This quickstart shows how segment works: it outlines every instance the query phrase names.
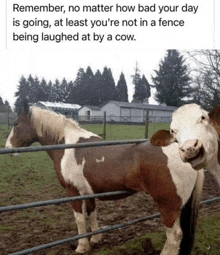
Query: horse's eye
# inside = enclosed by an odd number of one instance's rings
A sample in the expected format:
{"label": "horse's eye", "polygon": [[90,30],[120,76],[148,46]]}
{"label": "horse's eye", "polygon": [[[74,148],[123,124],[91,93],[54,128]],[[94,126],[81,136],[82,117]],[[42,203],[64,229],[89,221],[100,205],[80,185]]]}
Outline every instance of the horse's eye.
{"label": "horse's eye", "polygon": [[175,130],[172,129],[170,130],[171,134],[175,134],[176,133]]}
{"label": "horse's eye", "polygon": [[205,120],[206,118],[207,117],[203,116],[202,115],[201,120]]}

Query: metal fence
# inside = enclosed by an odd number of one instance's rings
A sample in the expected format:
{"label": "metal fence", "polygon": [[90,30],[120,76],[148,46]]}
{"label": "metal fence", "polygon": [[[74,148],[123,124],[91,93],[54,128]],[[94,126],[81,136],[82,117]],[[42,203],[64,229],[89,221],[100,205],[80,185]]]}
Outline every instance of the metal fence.
{"label": "metal fence", "polygon": [[[28,254],[49,248],[69,242],[78,240],[82,238],[89,237],[96,234],[108,232],[112,231],[116,229],[124,228],[130,225],[136,224],[147,220],[155,218],[160,217],[159,213],[153,215],[147,216],[133,220],[128,222],[115,225],[111,226],[107,226],[99,229],[99,230],[79,235],[41,245],[13,253],[8,255],[21,255]],[[32,147],[27,147],[8,149],[1,149],[0,154],[16,153],[25,152],[44,151],[54,149],[52,150],[75,148],[95,147],[126,144],[138,143],[142,143],[148,141],[145,139],[137,139],[139,140],[134,140],[112,141],[106,142],[84,143],[79,144],[57,145],[44,146]],[[123,191],[118,191],[116,192],[111,192],[82,196],[62,198],[53,200],[44,201],[40,201],[32,203],[0,207],[0,213],[15,210],[19,210],[36,207],[69,202],[80,200],[85,200],[97,198],[107,196],[119,195],[124,194],[129,194],[129,192]],[[201,202],[201,204],[206,204],[220,201],[220,196],[212,199],[206,200]]]}
{"label": "metal fence", "polygon": [[[146,116],[123,116],[107,115],[106,117],[106,121],[109,123],[131,124],[135,124],[144,125],[146,122]],[[104,120],[104,115],[102,116],[81,116],[77,115],[77,116],[72,117],[79,122],[84,123],[102,123]],[[148,122],[151,123],[170,123],[172,118],[171,116],[148,116]]]}

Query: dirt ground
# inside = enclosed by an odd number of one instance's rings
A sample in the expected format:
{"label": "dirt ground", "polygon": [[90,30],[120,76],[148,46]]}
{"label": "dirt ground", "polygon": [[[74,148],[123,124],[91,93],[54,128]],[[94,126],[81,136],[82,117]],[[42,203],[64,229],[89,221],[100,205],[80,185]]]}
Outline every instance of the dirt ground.
{"label": "dirt ground", "polygon": [[[77,233],[70,206],[69,204],[63,204],[56,206],[41,207],[34,209],[24,210],[27,212],[8,212],[0,214],[0,224],[4,224],[9,229],[0,234],[0,254],[2,255],[25,249],[72,236],[76,235]],[[100,226],[114,225],[158,212],[150,196],[140,192],[128,198],[116,201],[98,201],[98,217]],[[163,229],[160,218],[156,218],[122,229],[104,234],[104,238],[98,245],[94,246],[89,254],[93,255],[102,250],[123,244],[127,241],[140,236],[146,233],[153,232]],[[202,200],[220,196],[220,191],[213,177],[208,173],[206,173],[203,196]],[[39,252],[34,254],[43,255],[50,255],[54,254],[65,255],[73,254],[77,243],[68,243],[66,244],[57,246],[54,248]],[[220,202],[201,206],[199,213],[200,217],[215,214],[220,211]],[[143,245],[148,253],[144,254],[160,254],[151,245],[150,240],[147,240]],[[13,222],[15,227],[10,227]]]}

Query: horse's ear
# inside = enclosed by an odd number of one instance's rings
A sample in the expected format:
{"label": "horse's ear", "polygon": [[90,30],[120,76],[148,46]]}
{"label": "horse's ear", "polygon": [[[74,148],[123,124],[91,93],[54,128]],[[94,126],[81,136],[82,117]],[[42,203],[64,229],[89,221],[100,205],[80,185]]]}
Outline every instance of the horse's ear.
{"label": "horse's ear", "polygon": [[212,122],[218,125],[220,125],[220,106],[216,106],[212,111],[212,112],[209,113],[209,117],[211,121]]}
{"label": "horse's ear", "polygon": [[170,131],[166,130],[160,130],[158,131],[154,134],[150,140],[151,144],[155,146],[167,146],[172,143],[175,142],[175,138],[170,134]]}
{"label": "horse's ear", "polygon": [[22,111],[28,115],[29,113],[29,106],[27,101],[26,98],[23,102],[22,109]]}

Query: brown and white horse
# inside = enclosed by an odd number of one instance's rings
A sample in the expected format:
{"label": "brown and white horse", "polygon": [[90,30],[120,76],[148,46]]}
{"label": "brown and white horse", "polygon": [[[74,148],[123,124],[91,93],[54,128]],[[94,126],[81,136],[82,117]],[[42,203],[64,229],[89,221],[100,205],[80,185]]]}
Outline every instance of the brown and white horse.
{"label": "brown and white horse", "polygon": [[174,142],[177,142],[179,147],[178,150],[181,158],[183,162],[189,164],[196,170],[206,167],[216,178],[220,187],[220,144],[219,140],[220,132],[220,107],[218,106],[210,113],[206,111],[200,106],[196,104],[187,104],[177,109],[173,114],[172,120],[170,127],[170,131],[162,130],[158,131],[151,139],[151,144],[159,146],[166,146]]}
{"label": "brown and white horse", "polygon": [[[90,148],[83,148],[60,150],[50,150],[48,153],[52,160],[60,183],[66,190],[68,196],[74,196],[91,194],[112,191],[126,190],[134,193],[140,191],[145,191],[151,195],[161,214],[166,230],[167,239],[161,254],[165,255],[190,254],[193,246],[194,233],[203,183],[203,170],[199,171],[194,171],[190,164],[183,163],[178,152],[178,147],[177,143],[164,147],[153,146],[148,141],[141,144],[110,146]],[[64,144],[99,141],[101,138],[95,134],[82,129],[75,121],[68,119],[62,115],[43,109],[34,107],[30,111],[26,102],[23,109],[7,140],[6,145],[7,148],[28,146],[37,141],[43,145]],[[72,206],[78,229],[79,234],[86,233],[85,218],[86,214],[89,217],[92,231],[98,230],[97,215],[95,205],[95,200],[81,201],[73,202]],[[79,240],[76,252],[83,253],[89,250],[89,242],[87,238]],[[101,239],[101,235],[94,235],[90,241],[96,243]],[[119,196],[111,199],[117,199],[125,197]]]}

